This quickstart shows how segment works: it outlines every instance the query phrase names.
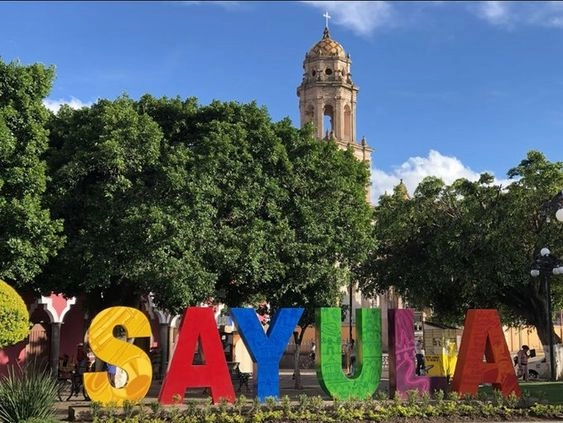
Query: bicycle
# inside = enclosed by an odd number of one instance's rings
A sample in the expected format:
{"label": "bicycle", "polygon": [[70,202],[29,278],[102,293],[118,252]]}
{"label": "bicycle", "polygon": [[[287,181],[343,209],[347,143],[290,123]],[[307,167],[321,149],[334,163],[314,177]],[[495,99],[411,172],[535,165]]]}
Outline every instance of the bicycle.
{"label": "bicycle", "polygon": [[241,392],[242,387],[245,386],[246,388],[247,393],[250,389],[248,383],[251,377],[252,377],[252,373],[242,372],[240,369],[240,364],[239,362],[235,362],[232,367],[231,374],[233,377],[233,379],[238,379],[238,392]]}
{"label": "bicycle", "polygon": [[427,372],[435,366],[433,365],[428,365],[430,366],[425,366],[420,369],[420,376],[425,376],[429,373]]}
{"label": "bicycle", "polygon": [[304,358],[302,362],[302,368],[305,369],[311,369],[315,368],[315,353],[309,352]]}
{"label": "bicycle", "polygon": [[57,396],[60,401],[69,401],[72,396],[78,397],[81,392],[85,400],[90,400],[85,390],[83,383],[83,376],[76,371],[77,370],[73,370],[69,372],[59,372],[59,376],[57,379],[58,388],[57,386]]}
{"label": "bicycle", "polygon": [[63,398],[70,398],[71,393],[72,381],[69,376],[69,378],[60,377],[60,375],[57,379],[57,396],[59,401],[63,401]]}

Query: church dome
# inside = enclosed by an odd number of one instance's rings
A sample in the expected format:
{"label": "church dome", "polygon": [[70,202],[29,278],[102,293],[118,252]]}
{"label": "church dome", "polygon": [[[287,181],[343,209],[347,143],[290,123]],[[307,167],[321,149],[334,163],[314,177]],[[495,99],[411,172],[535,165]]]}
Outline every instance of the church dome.
{"label": "church dome", "polygon": [[410,194],[409,196],[408,190],[402,179],[400,179],[400,183],[396,186],[395,186],[393,190],[395,195],[398,195],[399,198],[403,200],[409,200],[410,198]]}
{"label": "church dome", "polygon": [[308,53],[308,56],[326,56],[333,57],[335,56],[344,58],[346,57],[345,52],[342,46],[337,42],[330,38],[329,29],[325,27],[322,39],[311,48]]}

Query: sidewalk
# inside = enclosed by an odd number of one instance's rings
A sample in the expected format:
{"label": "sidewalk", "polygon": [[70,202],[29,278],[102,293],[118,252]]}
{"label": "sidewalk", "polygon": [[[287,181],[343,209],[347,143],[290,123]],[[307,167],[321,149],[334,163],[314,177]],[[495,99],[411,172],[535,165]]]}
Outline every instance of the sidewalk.
{"label": "sidewalk", "polygon": [[[287,395],[292,401],[297,401],[300,395],[305,394],[308,396],[320,396],[324,401],[329,401],[330,399],[319,385],[316,374],[314,370],[302,370],[301,372],[303,389],[298,390],[294,388],[294,381],[292,377],[293,370],[284,369],[279,371],[280,377],[280,399]],[[56,413],[55,417],[60,421],[69,421],[69,408],[88,410],[90,406],[90,401],[85,401],[81,395],[76,399],[72,398],[69,402],[62,401],[56,403]],[[161,385],[161,381],[154,381],[143,403],[146,404],[157,401]],[[203,400],[210,398],[209,394],[205,394],[202,388],[188,390],[185,396],[186,399],[196,399]],[[253,383],[250,379],[249,384],[250,389],[242,388],[241,393],[237,392],[238,384],[235,380],[235,392],[236,396],[243,395],[250,400],[254,399]],[[386,374],[384,374],[379,384],[378,391],[388,391],[389,386],[389,382]],[[555,423],[555,420],[542,420],[543,423]],[[518,421],[518,423],[533,423],[531,422]]]}

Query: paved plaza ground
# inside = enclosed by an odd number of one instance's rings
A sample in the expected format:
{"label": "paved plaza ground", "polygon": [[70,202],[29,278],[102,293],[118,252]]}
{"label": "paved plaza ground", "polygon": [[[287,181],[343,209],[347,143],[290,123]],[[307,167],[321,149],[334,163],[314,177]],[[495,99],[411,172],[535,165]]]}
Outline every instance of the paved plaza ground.
{"label": "paved plaza ground", "polygon": [[[308,369],[301,371],[303,389],[298,390],[294,388],[294,381],[292,378],[293,370],[283,369],[280,372],[280,399],[286,395],[293,400],[297,400],[300,394],[305,394],[309,396],[319,396],[326,400],[330,399],[328,395],[323,391],[319,384],[315,371]],[[73,397],[68,401],[61,401],[56,403],[56,418],[60,420],[68,420],[70,406],[76,409],[87,407],[90,405],[90,401],[85,401],[81,394],[77,397]],[[161,387],[161,381],[154,381],[147,396],[143,402],[148,403],[156,401]],[[241,394],[250,399],[254,398],[253,382],[252,378],[249,382],[249,390],[245,386],[238,393],[238,381],[234,380],[235,388],[235,392],[237,396]],[[209,398],[209,394],[205,393],[203,389],[195,389],[187,391],[186,395],[186,399],[202,399]],[[378,389],[388,391],[388,380],[385,374],[381,380]]]}
{"label": "paved plaza ground", "polygon": [[[329,396],[323,391],[319,384],[315,371],[308,369],[301,371],[303,388],[298,390],[294,388],[294,381],[292,378],[292,370],[287,369],[283,369],[279,371],[280,377],[280,398],[287,396],[294,401],[298,400],[299,396],[303,394],[310,396],[319,396],[328,402],[330,400]],[[56,403],[56,418],[61,421],[69,421],[69,408],[81,411],[89,410],[90,405],[90,401],[85,401],[82,395],[78,397],[73,397],[68,401],[61,401]],[[156,379],[153,383],[146,398],[142,401],[146,404],[157,401],[162,382]],[[199,399],[203,401],[211,396],[200,387],[199,389],[191,389],[186,392],[186,399]],[[238,380],[234,381],[236,395],[245,395],[249,400],[253,399],[255,395],[252,378],[249,382],[249,390],[244,386],[239,394],[238,389]],[[388,375],[384,371],[379,385],[378,390],[388,392],[389,386]],[[541,382],[535,382],[541,385]],[[543,420],[544,423],[549,421]]]}

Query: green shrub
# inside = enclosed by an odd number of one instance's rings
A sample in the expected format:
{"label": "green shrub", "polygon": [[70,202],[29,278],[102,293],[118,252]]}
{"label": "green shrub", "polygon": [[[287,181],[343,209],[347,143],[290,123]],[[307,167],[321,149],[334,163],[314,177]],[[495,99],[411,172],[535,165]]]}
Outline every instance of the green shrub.
{"label": "green shrub", "polygon": [[233,405],[225,401],[213,406],[204,401],[190,400],[186,402],[186,407],[181,410],[175,405],[165,407],[159,415],[145,416],[127,416],[125,410],[121,413],[113,415],[103,412],[104,416],[93,419],[95,423],[273,423],[306,422],[313,421],[319,423],[361,422],[404,423],[410,421],[434,421],[438,422],[449,421],[472,421],[476,422],[499,421],[515,421],[544,419],[548,418],[554,420],[563,414],[563,405],[553,405],[537,404],[529,408],[512,408],[508,400],[506,405],[499,405],[490,400],[479,400],[475,398],[460,398],[453,400],[432,401],[421,396],[420,400],[398,399],[382,401],[372,400],[341,400],[325,401],[320,397],[311,397],[303,394],[292,401],[287,395],[279,401],[270,397],[263,403],[238,398]]}
{"label": "green shrub", "polygon": [[22,368],[18,368],[11,366],[8,367],[8,373],[0,379],[0,421],[7,423],[18,423],[32,419],[44,421],[51,421],[54,413],[54,404],[57,398],[57,385],[56,381],[47,370],[39,368],[35,363],[30,363]]}
{"label": "green shrub", "polygon": [[0,348],[2,348],[16,343],[28,336],[30,327],[28,310],[22,298],[13,288],[0,279]]}

